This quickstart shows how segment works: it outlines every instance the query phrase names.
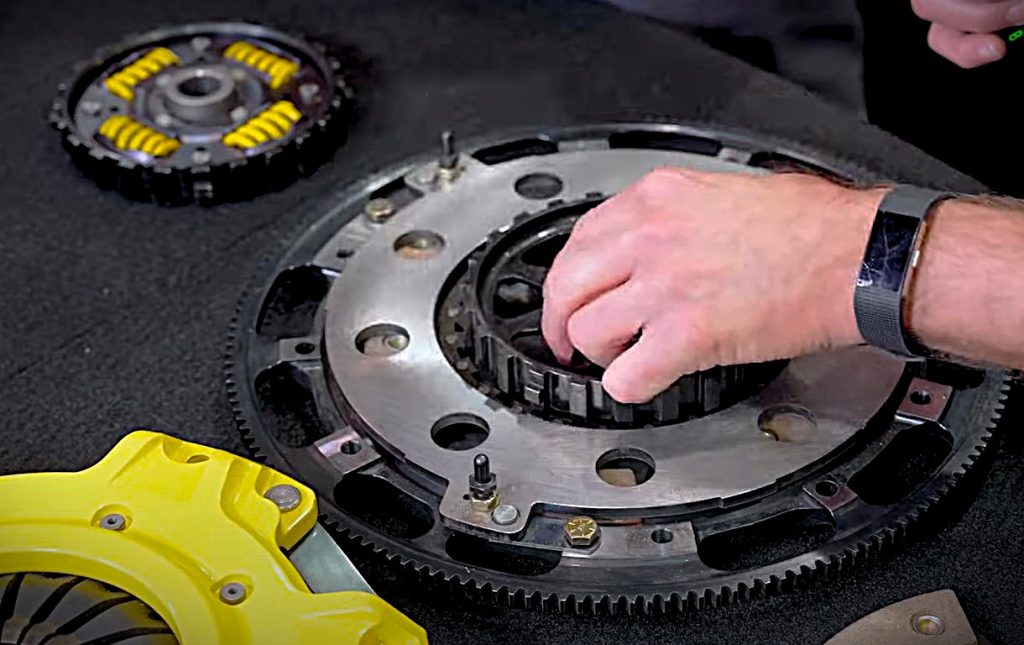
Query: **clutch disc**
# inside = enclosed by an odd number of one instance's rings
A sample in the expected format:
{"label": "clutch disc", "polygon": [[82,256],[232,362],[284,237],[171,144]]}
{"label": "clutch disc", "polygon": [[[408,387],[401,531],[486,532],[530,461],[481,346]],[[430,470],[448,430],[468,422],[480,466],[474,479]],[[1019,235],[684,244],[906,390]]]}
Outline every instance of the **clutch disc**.
{"label": "clutch disc", "polygon": [[832,574],[892,544],[963,477],[987,445],[1002,395],[1004,375],[937,363],[907,363],[865,346],[769,364],[721,368],[684,377],[650,405],[620,406],[603,393],[600,370],[583,362],[567,367],[556,365],[537,334],[542,280],[576,217],[653,169],[668,165],[714,171],[762,173],[801,169],[859,182],[881,179],[864,169],[793,151],[756,137],[683,127],[622,125],[512,135],[471,143],[461,155],[447,147],[439,159],[416,159],[345,191],[242,300],[228,351],[228,388],[241,431],[256,454],[314,486],[336,531],[390,557],[407,571],[463,587],[498,602],[571,611],[659,611],[703,607],[793,588],[801,579]]}
{"label": "clutch disc", "polygon": [[171,204],[199,201],[205,203],[242,199],[283,185],[311,170],[328,157],[344,136],[343,122],[350,108],[351,93],[339,73],[340,65],[323,46],[258,25],[243,23],[201,23],[154,30],[98,52],[93,59],[78,66],[76,78],[61,85],[49,116],[76,164],[103,186],[116,189],[133,198]]}

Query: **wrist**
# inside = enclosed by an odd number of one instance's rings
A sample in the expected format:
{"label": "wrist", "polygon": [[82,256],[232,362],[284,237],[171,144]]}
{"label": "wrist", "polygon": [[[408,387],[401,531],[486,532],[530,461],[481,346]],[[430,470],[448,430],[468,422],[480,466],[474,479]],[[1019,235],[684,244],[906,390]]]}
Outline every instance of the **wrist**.
{"label": "wrist", "polygon": [[853,304],[855,287],[872,227],[880,204],[889,189],[885,187],[866,189],[838,188],[843,192],[836,198],[834,209],[835,214],[830,244],[833,252],[831,286],[825,299],[830,309],[826,313],[831,346],[839,347],[859,344],[865,342],[858,326]]}

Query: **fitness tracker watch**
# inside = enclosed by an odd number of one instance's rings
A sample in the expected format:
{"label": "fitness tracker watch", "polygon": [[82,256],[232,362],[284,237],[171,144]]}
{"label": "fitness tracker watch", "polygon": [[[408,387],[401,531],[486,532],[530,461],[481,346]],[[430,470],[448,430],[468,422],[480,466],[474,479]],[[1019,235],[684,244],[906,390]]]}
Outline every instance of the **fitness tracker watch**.
{"label": "fitness tracker watch", "polygon": [[956,196],[954,194],[901,185],[890,190],[880,203],[870,234],[854,291],[854,311],[859,331],[867,343],[905,357],[924,357],[929,353],[913,336],[904,325],[904,294],[917,263],[927,215],[937,202]]}

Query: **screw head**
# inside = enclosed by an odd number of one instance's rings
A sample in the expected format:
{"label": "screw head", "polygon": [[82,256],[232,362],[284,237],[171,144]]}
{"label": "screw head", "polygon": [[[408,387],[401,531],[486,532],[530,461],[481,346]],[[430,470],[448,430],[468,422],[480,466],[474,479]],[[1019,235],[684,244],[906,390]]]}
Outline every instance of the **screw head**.
{"label": "screw head", "polygon": [[304,102],[308,103],[318,96],[320,92],[320,87],[314,83],[305,83],[299,86],[299,93]]}
{"label": "screw head", "polygon": [[364,215],[371,221],[377,223],[382,223],[394,215],[395,209],[393,202],[386,198],[376,198],[369,201],[364,208]]}
{"label": "screw head", "polygon": [[281,484],[270,487],[263,496],[277,505],[280,510],[285,512],[290,511],[298,507],[301,501],[301,493],[296,487],[288,484]]}
{"label": "screw head", "polygon": [[83,101],[80,105],[83,112],[91,116],[95,116],[99,114],[102,110],[102,106],[99,102],[95,101]]}
{"label": "screw head", "polygon": [[564,532],[566,540],[572,547],[588,547],[593,545],[599,537],[600,533],[600,528],[596,521],[592,518],[587,516],[576,516],[568,519],[564,525]]}
{"label": "screw head", "polygon": [[240,603],[247,597],[247,589],[243,584],[236,582],[230,582],[221,587],[218,594],[221,601],[230,605],[235,605]]}
{"label": "screw head", "polygon": [[211,42],[210,38],[203,36],[198,36],[193,38],[190,42],[191,45],[194,50],[200,52],[204,51],[210,46]]}
{"label": "screw head", "polygon": [[495,524],[504,526],[513,524],[519,517],[519,511],[515,506],[508,504],[503,504],[496,507],[492,512],[491,517]]}
{"label": "screw head", "polygon": [[110,513],[101,518],[100,523],[101,528],[107,529],[107,530],[120,531],[126,527],[126,520],[125,516],[119,513]]}
{"label": "screw head", "polygon": [[173,121],[172,117],[166,113],[159,113],[154,119],[157,124],[162,127],[168,127],[172,125]]}
{"label": "screw head", "polygon": [[230,111],[230,117],[236,122],[244,120],[248,117],[248,110],[243,106],[239,106]]}
{"label": "screw head", "polygon": [[211,159],[211,155],[209,151],[205,150],[195,150],[192,155],[192,161],[197,164],[204,164],[209,163]]}
{"label": "screw head", "polygon": [[930,614],[918,614],[913,618],[912,623],[914,631],[925,636],[937,636],[941,634],[945,631],[944,621],[940,617]]}

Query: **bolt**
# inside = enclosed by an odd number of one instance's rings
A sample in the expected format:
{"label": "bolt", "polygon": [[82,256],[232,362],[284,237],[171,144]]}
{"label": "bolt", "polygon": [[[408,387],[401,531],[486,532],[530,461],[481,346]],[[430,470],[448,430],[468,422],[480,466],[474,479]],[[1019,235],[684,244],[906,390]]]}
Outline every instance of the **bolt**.
{"label": "bolt", "polygon": [[166,113],[160,113],[155,117],[155,121],[159,126],[164,127],[168,127],[172,125],[173,121],[172,117]]}
{"label": "bolt", "polygon": [[912,622],[914,630],[920,634],[928,636],[936,636],[942,634],[945,629],[943,620],[938,616],[927,614],[920,614],[915,616]]}
{"label": "bolt", "polygon": [[369,200],[364,209],[365,216],[371,221],[375,223],[381,223],[387,220],[394,215],[396,209],[392,201],[386,198],[377,198]]}
{"label": "bolt", "polygon": [[120,531],[124,529],[126,525],[126,520],[125,516],[119,513],[112,513],[104,516],[100,521],[100,526],[105,529],[116,531]]}
{"label": "bolt", "polygon": [[195,51],[200,52],[204,51],[210,46],[211,42],[210,38],[203,36],[195,36],[190,42],[191,46]]}
{"label": "bolt", "polygon": [[243,601],[247,595],[246,587],[242,584],[237,582],[231,582],[222,586],[219,591],[219,598],[225,603],[231,605],[236,605]]}
{"label": "bolt", "polygon": [[438,166],[443,170],[452,170],[456,168],[458,160],[458,154],[455,148],[454,137],[452,131],[445,131],[441,132],[441,155],[438,162]]}
{"label": "bolt", "polygon": [[295,509],[301,503],[301,493],[296,487],[288,484],[278,484],[270,488],[265,492],[264,497],[275,503],[281,511],[286,512]]}
{"label": "bolt", "polygon": [[314,83],[305,83],[299,86],[299,92],[300,96],[304,102],[308,103],[317,97],[320,92],[320,86]]}
{"label": "bolt", "polygon": [[593,518],[585,516],[576,516],[568,519],[564,525],[564,532],[566,540],[571,546],[584,548],[592,546],[598,539],[600,535],[600,527]]}
{"label": "bolt", "polygon": [[396,351],[400,351],[406,348],[408,344],[408,339],[406,336],[399,334],[392,334],[385,337],[384,343],[388,348]]}
{"label": "bolt", "polygon": [[168,75],[159,75],[156,80],[156,84],[160,87],[165,87],[171,83],[171,77]]}
{"label": "bolt", "polygon": [[237,122],[241,121],[247,118],[248,114],[248,110],[243,106],[239,106],[230,111],[230,118]]}
{"label": "bolt", "polygon": [[435,164],[429,164],[416,172],[413,178],[415,182],[429,186],[434,184],[437,179],[437,168]]}
{"label": "bolt", "polygon": [[192,161],[197,164],[206,164],[210,162],[211,158],[210,152],[204,149],[198,149],[193,152],[192,157]]}
{"label": "bolt", "polygon": [[83,101],[81,104],[81,108],[84,113],[90,116],[95,116],[99,114],[102,110],[102,104],[96,101]]}
{"label": "bolt", "polygon": [[498,505],[492,512],[491,517],[494,523],[504,526],[513,524],[519,518],[519,511],[515,506],[507,504]]}
{"label": "bolt", "polygon": [[488,457],[484,454],[477,454],[473,462],[473,473],[469,477],[470,502],[474,510],[484,512],[494,509],[498,504],[496,477],[491,471]]}

